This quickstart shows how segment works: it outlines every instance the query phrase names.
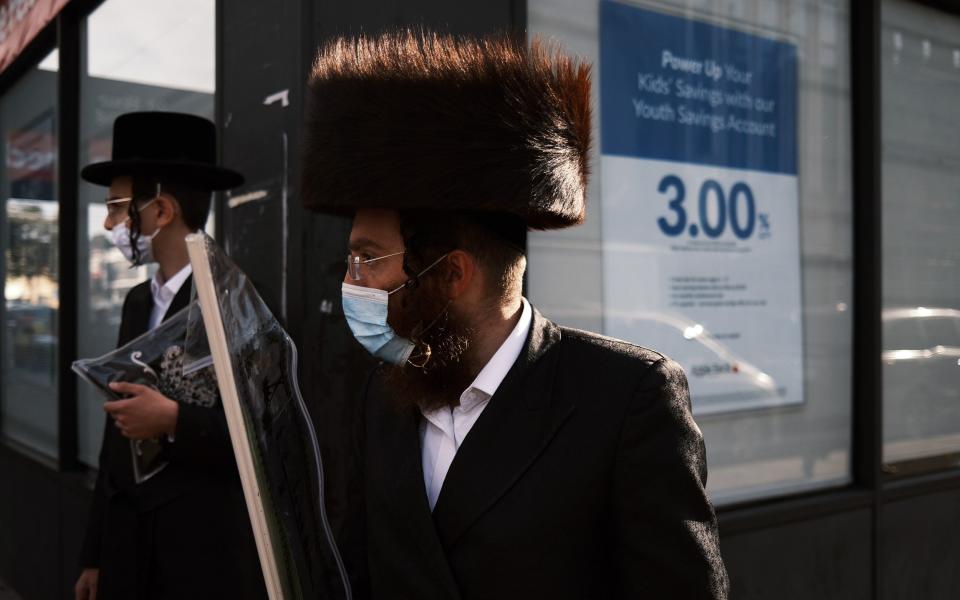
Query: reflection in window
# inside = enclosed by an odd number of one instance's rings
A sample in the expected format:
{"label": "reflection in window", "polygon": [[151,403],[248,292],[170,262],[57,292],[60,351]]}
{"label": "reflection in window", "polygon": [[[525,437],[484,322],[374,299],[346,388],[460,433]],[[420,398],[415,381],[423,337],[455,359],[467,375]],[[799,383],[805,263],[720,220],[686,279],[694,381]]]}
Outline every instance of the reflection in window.
{"label": "reflection in window", "polygon": [[883,3],[881,36],[883,129],[883,338],[884,462],[920,461],[912,466],[921,469],[960,463],[960,256],[957,233],[960,223],[960,205],[958,201],[960,152],[957,145],[960,129],[955,110],[960,101],[960,19],[908,2],[893,0]]}
{"label": "reflection in window", "polygon": [[[528,295],[545,315],[561,323],[626,338],[683,361],[693,390],[695,417],[706,439],[709,467],[708,489],[718,505],[845,484],[850,480],[852,312],[851,144],[850,143],[849,1],[730,0],[724,3],[685,0],[530,0],[528,11],[531,31],[556,38],[570,50],[594,63],[595,148],[586,223],[566,231],[531,233],[528,238]],[[796,82],[780,92],[780,101],[795,102],[796,136],[783,148],[795,150],[795,172],[790,173],[791,211],[770,220],[774,243],[784,246],[785,221],[797,237],[789,253],[771,257],[769,264],[718,271],[705,266],[704,253],[689,251],[689,259],[659,251],[667,246],[657,237],[657,215],[684,248],[713,244],[718,251],[740,244],[733,237],[733,216],[738,210],[742,237],[764,235],[762,218],[751,221],[748,195],[760,203],[785,196],[776,187],[761,191],[757,173],[764,170],[748,163],[777,152],[747,152],[744,168],[719,168],[707,160],[706,167],[696,161],[714,148],[723,148],[722,135],[702,134],[711,131],[717,120],[702,120],[714,110],[717,85],[674,69],[664,74],[659,62],[618,78],[624,92],[603,102],[601,47],[616,51],[604,57],[608,73],[618,73],[615,66],[662,56],[664,46],[675,42],[674,54],[695,53],[698,60],[711,58],[709,28],[723,28],[731,37],[747,35],[758,44],[735,60],[757,63],[775,58],[774,43],[796,48]],[[795,292],[793,306],[783,303],[761,339],[748,316],[741,317],[737,328],[716,328],[709,322],[655,308],[667,298],[678,303],[702,299],[748,306],[758,300],[776,298],[789,280]],[[652,122],[711,123],[711,129],[651,137]],[[646,130],[632,124],[619,129],[614,120],[604,121],[604,109],[631,111],[647,119]],[[645,42],[658,36],[670,36],[650,23],[686,20],[688,27],[671,25],[680,32],[660,46]],[[688,218],[682,231],[677,211],[669,209],[666,202],[682,193],[679,183],[684,185]],[[649,218],[621,218],[655,204],[663,209]],[[632,145],[654,140],[655,150],[674,155],[658,158],[647,147],[638,153]],[[636,16],[654,35],[633,35],[639,24],[629,14],[656,13],[658,16]],[[601,4],[617,18],[600,25]],[[648,177],[653,185],[641,189],[632,179]],[[724,103],[737,108],[738,96],[722,97]],[[736,81],[747,81],[734,70],[725,71]],[[634,329],[610,325],[631,321]],[[780,390],[793,390],[789,403]],[[710,394],[697,393],[709,381]],[[722,203],[729,219],[718,214]],[[748,342],[746,332],[762,342]],[[769,112],[761,103],[754,110]]]}
{"label": "reflection in window", "polygon": [[59,306],[58,255],[59,214],[56,187],[56,134],[55,107],[50,100],[56,96],[56,56],[52,52],[37,69],[23,77],[0,101],[0,137],[3,143],[4,168],[0,182],[4,204],[2,227],[4,298],[0,355],[2,374],[0,381],[0,427],[6,441],[52,458],[57,457],[57,361],[58,341],[57,318]]}
{"label": "reflection in window", "polygon": [[[80,165],[111,159],[113,121],[120,113],[153,110],[183,112],[213,118],[214,66],[214,0],[175,0],[164,2],[144,0],[106,0],[87,18],[82,58],[84,75],[81,80]],[[153,276],[154,266],[132,267],[114,247],[104,226],[107,189],[80,180],[79,187],[80,214],[78,259],[78,350],[81,357],[97,356],[115,348],[124,299],[129,289]],[[78,386],[79,459],[92,466],[97,465],[104,421],[98,394],[89,386]]]}

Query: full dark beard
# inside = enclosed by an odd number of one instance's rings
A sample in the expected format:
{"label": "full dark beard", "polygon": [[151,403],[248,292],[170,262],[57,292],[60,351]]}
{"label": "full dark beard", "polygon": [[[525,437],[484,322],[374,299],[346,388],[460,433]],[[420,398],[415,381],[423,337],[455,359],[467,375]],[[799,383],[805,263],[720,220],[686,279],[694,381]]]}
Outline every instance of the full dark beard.
{"label": "full dark beard", "polygon": [[[430,286],[423,286],[409,293],[405,293],[395,318],[391,319],[395,332],[417,344],[408,363],[387,367],[386,383],[395,403],[402,409],[417,408],[423,411],[430,411],[442,407],[459,405],[460,396],[477,375],[467,360],[474,332],[465,318],[457,312],[447,299]],[[430,348],[429,358],[423,363],[426,347]]]}

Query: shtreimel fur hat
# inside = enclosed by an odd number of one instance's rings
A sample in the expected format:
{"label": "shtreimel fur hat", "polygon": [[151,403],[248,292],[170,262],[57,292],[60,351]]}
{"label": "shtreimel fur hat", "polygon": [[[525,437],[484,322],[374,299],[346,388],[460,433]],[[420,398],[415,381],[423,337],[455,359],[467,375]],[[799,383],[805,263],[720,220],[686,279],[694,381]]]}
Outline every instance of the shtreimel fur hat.
{"label": "shtreimel fur hat", "polygon": [[321,212],[349,214],[358,208],[433,209],[514,215],[534,229],[562,228],[580,223],[584,220],[591,130],[590,67],[534,40],[532,45],[505,37],[469,38],[410,31],[379,36],[335,39],[320,50],[310,76],[302,174],[302,191],[305,208]]}

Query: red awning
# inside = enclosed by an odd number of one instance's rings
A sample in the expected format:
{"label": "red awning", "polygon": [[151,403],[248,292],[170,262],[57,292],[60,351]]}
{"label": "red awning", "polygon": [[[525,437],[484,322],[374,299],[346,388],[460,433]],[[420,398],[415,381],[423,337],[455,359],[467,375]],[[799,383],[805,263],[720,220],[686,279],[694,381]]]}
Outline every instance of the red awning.
{"label": "red awning", "polygon": [[0,0],[0,72],[6,69],[20,54],[46,25],[52,20],[70,0]]}

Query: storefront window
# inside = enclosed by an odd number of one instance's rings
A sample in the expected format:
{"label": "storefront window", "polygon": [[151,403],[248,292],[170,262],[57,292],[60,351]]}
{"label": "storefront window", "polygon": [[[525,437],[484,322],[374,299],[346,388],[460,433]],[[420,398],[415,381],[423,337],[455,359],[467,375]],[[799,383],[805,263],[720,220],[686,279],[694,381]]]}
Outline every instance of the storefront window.
{"label": "storefront window", "polygon": [[850,481],[852,266],[849,14],[847,1],[693,1],[530,0],[530,32],[555,39],[594,64],[595,145],[586,224],[567,231],[529,234],[528,296],[546,315],[564,324],[589,329],[659,350],[683,364],[690,382],[694,413],[708,445],[709,490],[718,505],[842,484]]}
{"label": "storefront window", "polygon": [[891,470],[904,470],[912,460],[918,468],[960,464],[960,245],[957,240],[960,229],[960,120],[956,117],[960,99],[960,19],[910,2],[890,0],[882,3],[882,57],[883,335],[884,461]]}
{"label": "storefront window", "polygon": [[[213,119],[215,79],[215,53],[214,0],[181,0],[165,2],[107,0],[86,19],[82,59],[80,165],[110,159],[113,120],[125,112],[152,110],[185,112]],[[106,188],[81,181],[79,189],[81,212],[78,255],[80,305],[78,327],[79,357],[93,357],[109,351],[116,345],[123,301],[129,289],[153,276],[153,267],[132,267],[113,246],[104,228]],[[100,397],[90,386],[79,385],[79,460],[97,466],[104,419]]]}
{"label": "storefront window", "polygon": [[4,441],[54,459],[58,457],[57,426],[59,271],[58,257],[59,211],[57,190],[56,95],[57,61],[54,52],[37,68],[24,76],[0,98],[0,137],[4,161],[0,179],[4,209],[0,218],[0,247],[3,251],[4,299],[0,340],[0,430]]}

